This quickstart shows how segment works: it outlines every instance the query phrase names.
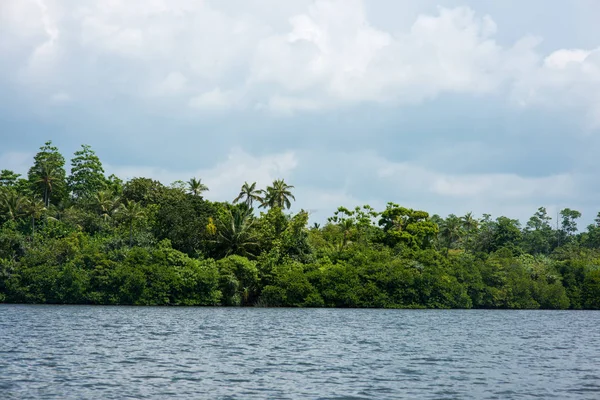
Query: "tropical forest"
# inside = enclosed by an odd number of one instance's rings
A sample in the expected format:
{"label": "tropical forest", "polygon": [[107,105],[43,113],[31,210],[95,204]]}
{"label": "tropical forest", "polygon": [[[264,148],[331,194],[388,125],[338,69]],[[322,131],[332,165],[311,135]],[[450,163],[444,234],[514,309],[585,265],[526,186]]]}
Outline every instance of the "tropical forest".
{"label": "tropical forest", "polygon": [[600,309],[600,212],[594,223],[584,228],[577,225],[582,213],[565,207],[553,219],[542,206],[524,223],[506,216],[449,215],[444,217],[390,202],[380,211],[366,205],[339,208],[323,222],[310,224],[308,211],[290,212],[295,198],[293,185],[281,178],[262,188],[254,182],[240,182],[239,195],[228,202],[213,202],[204,198],[209,189],[198,176],[167,184],[145,177],[136,177],[125,181],[114,175],[106,176],[101,160],[90,146],[84,144],[72,157],[69,164],[50,140],[36,153],[26,177],[5,168],[0,174],[0,302],[108,305],[297,307],[548,309]]}

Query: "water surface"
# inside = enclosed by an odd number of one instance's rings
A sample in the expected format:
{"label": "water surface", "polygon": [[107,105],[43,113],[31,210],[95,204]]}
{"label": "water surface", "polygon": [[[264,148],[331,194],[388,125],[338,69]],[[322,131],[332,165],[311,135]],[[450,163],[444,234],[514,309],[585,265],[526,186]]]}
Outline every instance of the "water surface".
{"label": "water surface", "polygon": [[178,308],[0,305],[0,399],[85,399],[89,398],[116,399],[198,399],[525,399],[600,399],[600,312],[585,311],[402,310],[277,309],[223,308]]}

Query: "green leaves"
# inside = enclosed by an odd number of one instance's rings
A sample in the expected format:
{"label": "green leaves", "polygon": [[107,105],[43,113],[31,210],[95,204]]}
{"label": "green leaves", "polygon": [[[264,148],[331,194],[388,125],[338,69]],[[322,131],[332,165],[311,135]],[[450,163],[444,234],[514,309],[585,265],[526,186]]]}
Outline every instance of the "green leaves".
{"label": "green leaves", "polygon": [[66,173],[64,168],[65,162],[64,158],[59,152],[57,147],[53,146],[51,141],[47,141],[34,158],[34,165],[29,169],[28,177],[31,187],[35,194],[42,198],[46,207],[49,207],[50,203],[57,203],[66,198],[67,194]]}
{"label": "green leaves", "polygon": [[188,189],[189,193],[195,196],[201,196],[201,195],[204,191],[208,191],[209,189],[206,185],[201,182],[201,179],[191,178],[188,182]]}
{"label": "green leaves", "polygon": [[263,191],[256,188],[256,182],[253,182],[251,185],[245,182],[241,189],[239,194],[233,201],[233,203],[237,203],[245,198],[244,204],[245,204],[247,208],[251,209],[255,201],[260,202],[262,205],[263,201],[262,195]]}
{"label": "green leaves", "polygon": [[388,246],[393,247],[401,243],[413,248],[426,248],[431,247],[433,241],[439,230],[438,226],[430,220],[428,212],[405,208],[393,203],[388,203],[385,211],[381,213],[379,224],[383,229],[384,233],[384,241]]}
{"label": "green leaves", "polygon": [[74,153],[74,157],[71,161],[71,172],[67,180],[67,184],[72,196],[76,199],[90,199],[98,192],[107,188],[108,184],[104,174],[104,170],[101,162],[89,145],[82,145],[82,149]]}
{"label": "green leaves", "polygon": [[295,187],[285,183],[284,179],[278,179],[273,182],[272,186],[267,186],[266,190],[263,192],[264,196],[263,201],[260,207],[265,207],[287,209],[291,207],[291,199],[295,201],[296,200],[290,189],[293,189]]}

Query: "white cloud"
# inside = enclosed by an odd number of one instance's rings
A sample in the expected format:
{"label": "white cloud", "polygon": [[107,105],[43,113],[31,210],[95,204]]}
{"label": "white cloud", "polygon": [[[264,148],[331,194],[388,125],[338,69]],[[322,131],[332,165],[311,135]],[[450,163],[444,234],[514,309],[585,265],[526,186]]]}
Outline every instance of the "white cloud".
{"label": "white cloud", "polygon": [[223,109],[233,107],[238,101],[238,94],[232,91],[223,91],[219,88],[214,88],[214,89],[191,98],[188,103],[190,107],[198,109]]}
{"label": "white cloud", "polygon": [[548,68],[557,69],[564,69],[570,65],[568,64],[574,63],[575,65],[580,64],[585,61],[585,60],[592,52],[580,49],[563,49],[554,52],[545,58],[544,63],[544,67]]}
{"label": "white cloud", "polygon": [[185,75],[178,71],[173,71],[167,74],[164,79],[155,85],[153,89],[151,90],[151,94],[155,96],[174,96],[179,94],[185,91],[188,80]]}
{"label": "white cloud", "polygon": [[114,174],[124,179],[130,179],[136,177],[146,177],[158,180],[164,184],[169,184],[177,180],[186,181],[193,177],[201,178],[210,190],[204,195],[209,199],[217,201],[229,201],[237,196],[239,189],[245,181],[256,182],[259,187],[264,187],[279,178],[288,178],[291,173],[299,165],[294,152],[287,152],[262,156],[254,156],[238,148],[234,148],[229,153],[226,158],[211,168],[185,171],[178,171],[146,166],[128,166],[106,165],[105,169],[108,174]]}
{"label": "white cloud", "polygon": [[564,50],[557,50],[545,58],[542,63],[533,68],[529,73],[518,78],[514,84],[512,97],[522,106],[542,106],[552,110],[572,109],[585,111],[586,125],[592,129],[600,128],[600,48],[593,50],[576,49]]}
{"label": "white cloud", "polygon": [[[409,29],[404,31],[385,30],[375,25],[361,0],[331,0],[299,1],[282,6],[276,1],[269,12],[255,7],[235,7],[231,3],[185,0],[119,0],[64,3],[51,0],[5,0],[0,18],[0,55],[12,56],[16,49],[28,49],[29,55],[22,66],[22,84],[29,86],[47,86],[54,93],[62,86],[80,100],[86,97],[76,90],[88,90],[90,82],[99,81],[96,90],[142,97],[172,97],[199,108],[228,108],[233,106],[287,113],[328,109],[364,102],[378,102],[395,104],[418,103],[445,93],[488,94],[511,88],[511,99],[523,106],[552,107],[556,105],[586,109],[589,126],[600,126],[599,50],[560,49],[548,55],[540,54],[537,48],[540,39],[525,37],[508,47],[494,40],[498,28],[491,16],[478,14],[469,7],[441,8],[431,14],[419,14]],[[105,74],[107,63],[116,73]]]}

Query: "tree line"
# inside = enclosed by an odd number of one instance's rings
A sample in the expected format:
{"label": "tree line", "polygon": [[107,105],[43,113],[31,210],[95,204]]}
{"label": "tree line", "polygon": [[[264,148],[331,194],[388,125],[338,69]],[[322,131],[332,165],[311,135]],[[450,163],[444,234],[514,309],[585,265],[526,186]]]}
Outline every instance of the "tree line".
{"label": "tree line", "polygon": [[65,158],[50,140],[39,149],[25,178],[10,170],[0,171],[0,301],[19,303],[332,307],[425,308],[600,309],[600,212],[594,223],[580,231],[576,225],[581,213],[566,207],[555,222],[541,206],[525,224],[505,216],[476,218],[472,213],[442,217],[389,202],[383,211],[366,205],[353,208],[340,207],[322,224],[308,225],[308,212],[290,213],[295,188],[279,178],[262,190],[256,183],[244,182],[237,197],[230,202],[211,202],[202,196],[209,188],[197,177],[167,185],[141,176],[125,182],[115,175],[106,175],[101,161],[89,145],[83,145],[70,159],[70,174],[66,174]]}

